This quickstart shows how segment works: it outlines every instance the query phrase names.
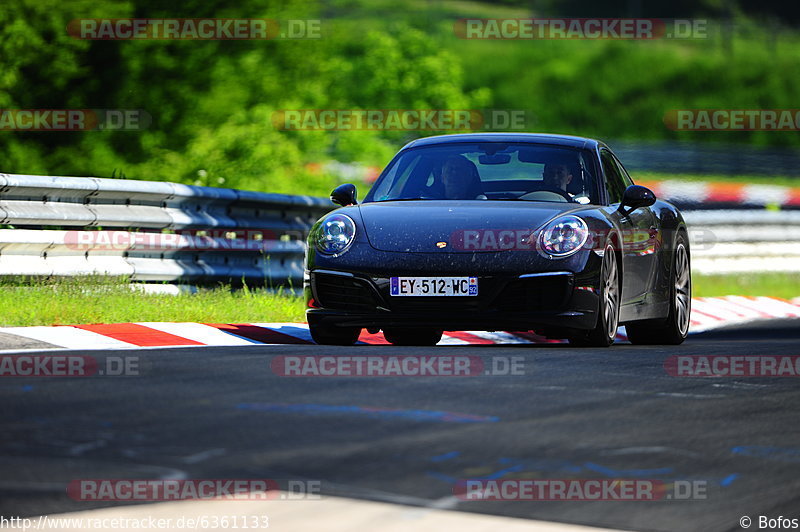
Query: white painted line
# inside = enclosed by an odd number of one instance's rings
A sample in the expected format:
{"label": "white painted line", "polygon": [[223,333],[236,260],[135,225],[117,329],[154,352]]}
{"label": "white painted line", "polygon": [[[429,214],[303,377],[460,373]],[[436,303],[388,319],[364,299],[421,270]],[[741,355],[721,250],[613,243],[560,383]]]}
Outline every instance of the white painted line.
{"label": "white painted line", "polygon": [[697,332],[722,325],[724,324],[723,320],[715,317],[706,315],[698,310],[692,308],[690,315],[690,331]]}
{"label": "white painted line", "polygon": [[311,342],[313,342],[306,323],[250,323],[252,325],[277,331],[278,332]]}
{"label": "white painted line", "polygon": [[763,205],[768,204],[782,204],[788,199],[789,188],[775,185],[749,185],[744,188],[744,195],[745,203],[754,203]]}
{"label": "white painted line", "polygon": [[204,324],[194,323],[138,322],[138,324],[167,333],[205,344],[211,346],[225,346],[254,345],[250,341],[228,334],[213,327]]}
{"label": "white painted line", "polygon": [[108,349],[137,348],[138,346],[99,334],[74,327],[66,326],[49,327],[45,326],[35,326],[33,327],[15,327],[1,328],[0,332],[4,332],[34,339],[70,349]]}
{"label": "white painted line", "polygon": [[692,334],[704,332],[718,327],[711,324],[706,323],[704,324],[691,319],[689,327],[688,334]]}
{"label": "white painted line", "polygon": [[726,321],[738,321],[743,319],[743,316],[722,305],[713,304],[699,298],[692,300],[692,312],[696,311],[703,312],[704,314],[716,316]]}
{"label": "white painted line", "polygon": [[533,344],[530,340],[516,336],[512,334],[505,332],[467,331],[464,332],[486,339],[491,340],[499,344]]}
{"label": "white painted line", "polygon": [[[714,312],[729,312],[740,316],[739,320],[733,319],[730,321],[752,320],[761,319],[764,317],[761,313],[750,308],[739,305],[720,297],[714,298],[698,298],[708,307],[714,309]],[[695,303],[696,299],[693,299],[693,306]]]}
{"label": "white painted line", "polygon": [[[792,242],[787,240],[775,241],[766,241],[762,239],[756,242],[745,242],[738,239],[743,237],[743,231],[737,228],[735,231],[737,240],[730,242],[722,242],[718,240],[711,246],[692,249],[692,259],[698,260],[702,258],[714,259],[719,258],[766,258],[770,260],[777,258],[796,259],[800,254],[800,242]],[[781,234],[783,238],[789,235]]]}
{"label": "white painted line", "polygon": [[798,257],[749,257],[727,258],[707,258],[699,257],[692,259],[692,270],[694,273],[707,274],[724,274],[741,273],[764,272],[784,272],[797,273]]}
{"label": "white painted line", "polygon": [[[728,325],[768,319],[800,317],[800,296],[790,302],[772,297],[755,297],[727,296],[708,298],[693,298],[690,333],[696,333]],[[167,347],[197,347],[193,346],[163,346],[141,347],[96,333],[70,326],[11,327],[0,328],[0,332],[41,341],[56,346],[53,350],[65,349],[80,350],[111,349],[161,349]],[[208,325],[198,323],[138,322],[142,326],[212,346],[286,345],[282,344],[266,344],[243,338]],[[312,342],[307,323],[253,323],[248,325],[272,330],[288,336]],[[499,344],[532,344],[537,342],[506,332],[464,331],[469,334]],[[471,342],[445,333],[438,345],[471,345]],[[626,331],[622,326],[617,333],[618,341],[626,341]],[[27,352],[31,349],[0,350],[4,353]]]}
{"label": "white painted line", "polygon": [[448,336],[446,332],[442,335],[442,339],[435,345],[469,345],[469,342],[461,339],[449,336]]}
{"label": "white painted line", "polygon": [[67,452],[72,456],[79,456],[83,454],[88,451],[104,447],[108,442],[105,440],[95,440],[95,441],[78,444],[71,447]]}
{"label": "white painted line", "polygon": [[[443,530],[457,530],[461,532],[583,532],[610,530],[585,526],[441,509],[437,505],[449,506],[455,504],[451,497],[440,499],[421,507],[389,502],[379,502],[340,497],[325,496],[315,500],[290,500],[290,494],[280,492],[275,500],[261,501],[183,501],[121,506],[62,514],[50,514],[47,519],[50,523],[59,522],[59,529],[68,532],[86,532],[77,525],[83,522],[117,519],[121,522],[136,522],[149,520],[170,519],[174,527],[179,519],[197,521],[201,516],[209,519],[236,516],[249,524],[263,516],[268,516],[269,527],[284,532],[297,532],[322,529],[328,532],[350,532],[354,530],[367,530],[377,532],[439,532]],[[39,517],[32,517],[32,521],[38,522]],[[135,530],[132,528],[122,528],[118,530]]]}
{"label": "white painted line", "polygon": [[745,307],[755,310],[761,313],[763,318],[781,318],[786,317],[785,313],[778,311],[771,307],[741,296],[726,296],[726,300],[739,305]]}
{"label": "white painted line", "polygon": [[196,453],[182,458],[182,461],[187,464],[195,464],[217,456],[221,456],[226,454],[226,450],[223,448],[215,448],[209,450]]}
{"label": "white painted line", "polygon": [[800,306],[791,303],[786,301],[774,298],[760,296],[755,298],[755,301],[776,312],[782,312],[785,316],[792,317],[800,317]]}
{"label": "white painted line", "polygon": [[660,185],[660,196],[674,200],[679,200],[695,202],[701,202],[705,201],[708,194],[708,184],[704,182],[663,181]]}

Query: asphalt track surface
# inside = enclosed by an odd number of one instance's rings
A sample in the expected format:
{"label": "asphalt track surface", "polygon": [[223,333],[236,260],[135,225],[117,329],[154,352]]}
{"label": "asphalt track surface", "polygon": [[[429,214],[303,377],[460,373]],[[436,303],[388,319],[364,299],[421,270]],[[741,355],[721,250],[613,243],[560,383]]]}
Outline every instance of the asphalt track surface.
{"label": "asphalt track surface", "polygon": [[[609,349],[580,349],[562,345],[475,346],[408,348],[384,346],[324,347],[306,345],[184,348],[86,353],[98,358],[138,356],[140,376],[68,378],[7,378],[0,381],[0,514],[20,516],[61,513],[121,504],[75,501],[66,496],[65,483],[80,478],[157,478],[178,470],[193,478],[320,479],[323,494],[631,530],[740,530],[739,518],[760,516],[800,518],[800,390],[796,378],[679,378],[668,375],[663,365],[669,355],[798,355],[800,319],[697,334],[678,347],[615,346]],[[460,501],[453,497],[453,480],[483,476],[531,478],[631,478],[699,480],[707,485],[706,499],[643,501]],[[524,375],[457,377],[288,378],[275,375],[269,366],[273,356],[301,354],[478,355],[488,364],[499,357],[523,357]],[[468,414],[481,421],[460,422],[458,416],[429,415],[422,411]],[[277,405],[308,405],[297,410]],[[378,411],[354,411],[352,405]]]}

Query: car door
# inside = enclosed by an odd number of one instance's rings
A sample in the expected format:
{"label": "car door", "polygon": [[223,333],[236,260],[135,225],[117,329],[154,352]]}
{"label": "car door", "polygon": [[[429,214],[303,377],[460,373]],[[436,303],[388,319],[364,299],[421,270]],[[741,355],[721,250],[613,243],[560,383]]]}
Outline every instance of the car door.
{"label": "car door", "polygon": [[633,181],[610,150],[603,148],[600,153],[607,193],[607,201],[611,209],[611,215],[622,231],[623,243],[622,255],[623,271],[622,304],[643,302],[651,287],[655,261],[655,247],[658,233],[654,214],[648,206],[632,210],[619,208],[625,190]]}

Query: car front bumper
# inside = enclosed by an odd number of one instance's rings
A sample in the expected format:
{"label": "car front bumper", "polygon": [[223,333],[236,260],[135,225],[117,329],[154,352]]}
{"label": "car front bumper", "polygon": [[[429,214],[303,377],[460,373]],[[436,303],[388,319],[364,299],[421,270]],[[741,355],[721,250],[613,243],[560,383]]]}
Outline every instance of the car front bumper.
{"label": "car front bumper", "polygon": [[304,285],[307,307],[307,318],[310,326],[355,327],[372,329],[425,327],[443,330],[463,330],[558,331],[580,329],[585,330],[592,329],[596,325],[599,297],[599,277],[593,267],[579,274],[564,271],[536,272],[518,275],[478,275],[478,296],[442,297],[399,297],[389,295],[389,278],[372,274],[319,269],[308,272]]}

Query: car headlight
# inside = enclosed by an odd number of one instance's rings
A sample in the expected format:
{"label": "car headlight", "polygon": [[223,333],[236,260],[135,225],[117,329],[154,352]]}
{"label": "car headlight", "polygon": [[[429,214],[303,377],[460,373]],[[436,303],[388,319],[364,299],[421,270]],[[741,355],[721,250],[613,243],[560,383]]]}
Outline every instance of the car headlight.
{"label": "car headlight", "polygon": [[315,241],[316,247],[322,253],[332,255],[338,255],[344,253],[352,243],[355,237],[356,227],[354,222],[349,216],[342,214],[332,214],[324,219],[320,225]]}
{"label": "car headlight", "polygon": [[576,216],[568,215],[556,219],[550,222],[540,233],[539,241],[542,249],[548,254],[554,257],[566,257],[576,252],[582,248],[588,239],[589,233],[588,227],[584,221]]}

